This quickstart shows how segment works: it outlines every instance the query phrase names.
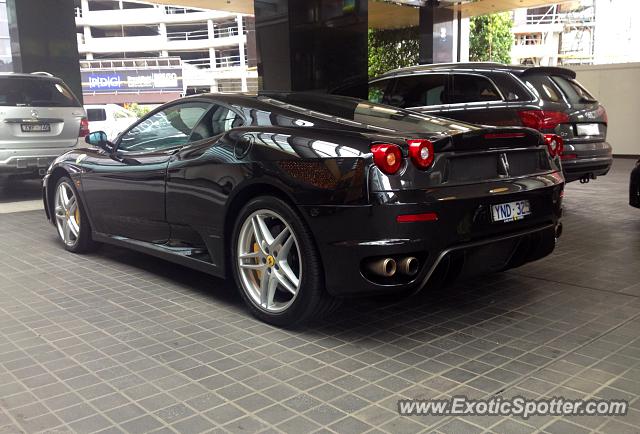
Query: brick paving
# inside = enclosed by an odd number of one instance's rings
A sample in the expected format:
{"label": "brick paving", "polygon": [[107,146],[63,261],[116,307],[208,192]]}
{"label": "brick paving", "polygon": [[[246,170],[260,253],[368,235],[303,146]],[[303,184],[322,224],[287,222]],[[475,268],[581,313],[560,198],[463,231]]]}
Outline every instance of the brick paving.
{"label": "brick paving", "polygon": [[[640,211],[626,206],[630,160],[616,160],[613,173],[587,185],[571,184],[565,192],[565,232],[555,255],[524,267],[402,300],[391,297],[351,300],[332,317],[297,331],[280,330],[256,321],[244,310],[233,284],[124,249],[105,246],[92,255],[76,256],[62,250],[41,211],[0,214],[0,433],[36,432],[113,433],[285,432],[289,433],[536,432],[640,432]],[[398,416],[397,401],[403,398],[442,398],[458,395],[480,398],[493,396],[625,398],[632,402],[627,416],[611,417],[587,416],[567,418],[535,416],[530,418]]]}

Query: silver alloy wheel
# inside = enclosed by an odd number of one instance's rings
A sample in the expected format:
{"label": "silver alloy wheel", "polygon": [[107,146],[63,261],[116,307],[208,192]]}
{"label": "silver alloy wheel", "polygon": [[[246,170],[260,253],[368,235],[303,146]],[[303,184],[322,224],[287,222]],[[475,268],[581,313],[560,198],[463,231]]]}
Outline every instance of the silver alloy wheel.
{"label": "silver alloy wheel", "polygon": [[80,232],[80,210],[78,206],[78,202],[73,189],[67,182],[61,182],[58,186],[55,195],[55,212],[56,224],[60,237],[67,246],[72,247],[77,243]]}
{"label": "silver alloy wheel", "polygon": [[298,294],[302,277],[302,264],[299,246],[297,239],[291,228],[284,218],[272,210],[261,209],[248,216],[240,228],[236,254],[242,288],[256,306],[269,313],[277,313],[286,310],[294,301]]}

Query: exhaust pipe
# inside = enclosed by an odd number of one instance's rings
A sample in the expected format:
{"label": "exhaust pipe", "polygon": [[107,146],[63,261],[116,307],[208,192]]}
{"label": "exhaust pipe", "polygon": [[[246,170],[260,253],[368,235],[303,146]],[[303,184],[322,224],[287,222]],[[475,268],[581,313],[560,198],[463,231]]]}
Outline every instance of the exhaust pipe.
{"label": "exhaust pipe", "polygon": [[397,266],[396,261],[392,258],[383,258],[374,260],[367,263],[368,270],[375,274],[379,276],[386,277],[391,277],[396,274]]}
{"label": "exhaust pipe", "polygon": [[402,259],[398,264],[398,268],[399,272],[405,275],[410,276],[417,274],[419,267],[419,262],[417,258],[413,257],[406,257]]}

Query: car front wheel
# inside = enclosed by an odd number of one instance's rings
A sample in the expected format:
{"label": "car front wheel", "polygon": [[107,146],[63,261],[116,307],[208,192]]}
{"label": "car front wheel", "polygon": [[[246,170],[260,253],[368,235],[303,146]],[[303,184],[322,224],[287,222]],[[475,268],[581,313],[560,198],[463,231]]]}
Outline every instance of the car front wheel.
{"label": "car front wheel", "polygon": [[53,211],[57,232],[66,249],[75,253],[82,253],[92,250],[95,246],[91,234],[91,228],[87,217],[76,189],[71,179],[67,177],[63,177],[58,180],[55,190]]}
{"label": "car front wheel", "polygon": [[275,197],[263,196],[252,200],[241,210],[234,229],[232,252],[234,276],[242,296],[252,313],[263,321],[280,326],[288,326],[304,322],[327,313],[337,307],[337,301],[326,292],[323,286],[322,265],[311,234],[295,210],[287,203]]}

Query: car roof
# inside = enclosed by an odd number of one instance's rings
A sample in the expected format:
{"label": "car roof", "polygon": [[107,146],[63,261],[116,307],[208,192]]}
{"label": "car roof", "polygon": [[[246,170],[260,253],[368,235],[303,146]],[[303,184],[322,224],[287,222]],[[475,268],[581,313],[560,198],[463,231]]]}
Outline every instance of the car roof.
{"label": "car roof", "polygon": [[[315,92],[270,91],[262,91],[257,94],[255,93],[205,93],[187,96],[179,100],[185,102],[191,99],[206,98],[231,105],[234,104],[238,105],[249,104],[254,105],[258,104],[260,105],[265,104],[264,97],[275,99],[287,99],[294,95],[298,101],[303,102],[307,100],[310,102],[320,99],[327,100],[335,103],[344,102],[362,102],[361,99],[338,95]],[[267,102],[266,104],[272,105]]]}
{"label": "car roof", "polygon": [[494,62],[462,62],[458,63],[425,64],[391,70],[373,79],[379,79],[393,77],[398,75],[417,74],[429,72],[465,71],[484,72],[491,72],[495,71],[508,72],[521,76],[537,74],[556,75],[563,75],[572,78],[576,78],[576,73],[570,69],[559,67],[546,67],[515,65],[510,65]]}
{"label": "car roof", "polygon": [[17,78],[27,78],[37,80],[45,80],[61,82],[63,81],[60,78],[43,74],[37,73],[20,73],[7,72],[0,73],[0,79],[5,77],[10,78],[14,77]]}

